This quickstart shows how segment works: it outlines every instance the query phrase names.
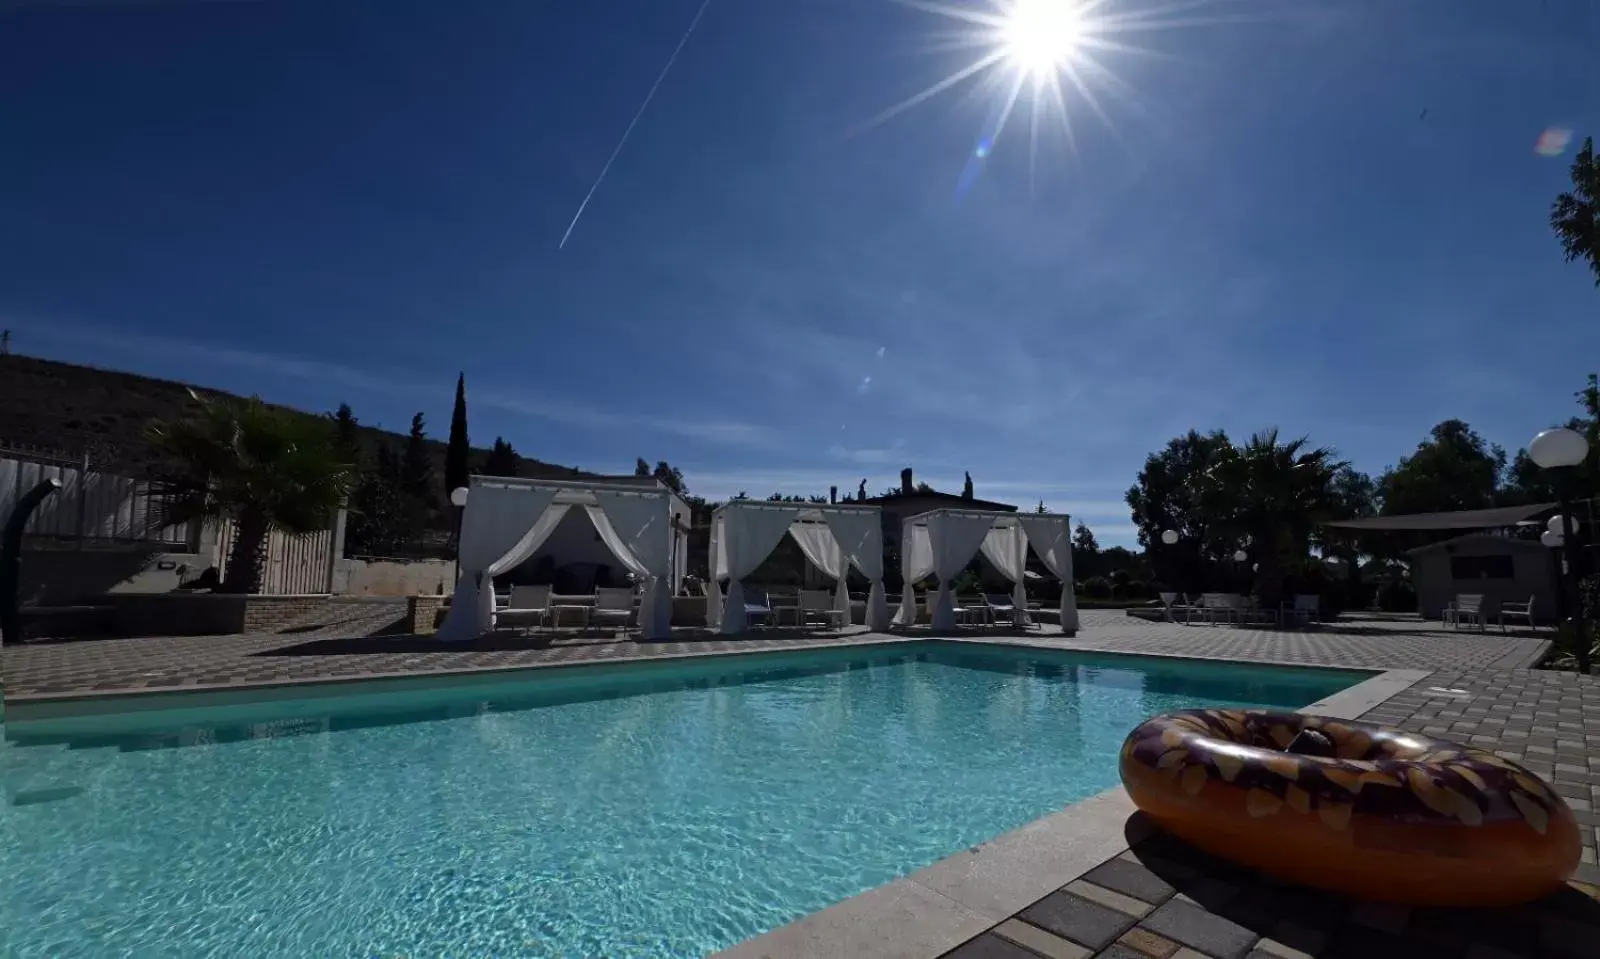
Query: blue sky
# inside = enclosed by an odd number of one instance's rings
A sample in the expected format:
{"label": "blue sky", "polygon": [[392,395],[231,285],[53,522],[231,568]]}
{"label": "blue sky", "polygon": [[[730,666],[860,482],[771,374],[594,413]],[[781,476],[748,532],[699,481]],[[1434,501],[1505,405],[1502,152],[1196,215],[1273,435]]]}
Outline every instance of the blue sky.
{"label": "blue sky", "polygon": [[1600,133],[1600,7],[1588,0],[1248,0],[1111,2],[1118,15],[1172,7],[1161,29],[1117,36],[1142,50],[1095,54],[1110,75],[1089,85],[1105,117],[1069,88],[1070,140],[1048,113],[1031,147],[1027,91],[985,160],[972,159],[1001,91],[975,77],[874,126],[867,121],[971,62],[980,50],[950,48],[957,21],[886,0],[714,0],[563,250],[560,235],[695,11],[699,0],[346,0],[209,2],[0,0],[0,312],[19,352],[197,381],[315,410],[349,402],[363,420],[401,429],[417,409],[443,434],[457,370],[466,370],[475,444],[504,435],[525,455],[598,470],[626,470],[638,454],[682,466],[694,491],[714,496],[890,486],[902,465],[949,489],[970,469],[980,495],[1071,511],[1112,543],[1132,534],[1122,496],[1147,453],[1189,427],[1306,433],[1376,473],[1453,415],[1511,448],[1573,411],[1570,395],[1594,366],[1600,298],[1584,268],[1565,264],[1545,220],[1571,159],[1535,153],[1546,127]]}

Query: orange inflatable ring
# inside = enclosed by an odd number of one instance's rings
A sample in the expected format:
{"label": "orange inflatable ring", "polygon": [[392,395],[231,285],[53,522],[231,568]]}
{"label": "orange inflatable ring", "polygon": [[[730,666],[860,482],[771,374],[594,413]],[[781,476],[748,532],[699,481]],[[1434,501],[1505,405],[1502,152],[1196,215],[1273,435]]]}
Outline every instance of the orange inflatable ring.
{"label": "orange inflatable ring", "polygon": [[[1568,806],[1533,773],[1492,753],[1372,724],[1261,710],[1189,710],[1159,715],[1136,728],[1125,741],[1120,760],[1121,777],[1135,804],[1159,826],[1209,853],[1293,882],[1363,898],[1422,905],[1511,905],[1530,901],[1559,890],[1578,865],[1581,851],[1579,828]],[[1304,729],[1320,731],[1326,757],[1284,751]]]}

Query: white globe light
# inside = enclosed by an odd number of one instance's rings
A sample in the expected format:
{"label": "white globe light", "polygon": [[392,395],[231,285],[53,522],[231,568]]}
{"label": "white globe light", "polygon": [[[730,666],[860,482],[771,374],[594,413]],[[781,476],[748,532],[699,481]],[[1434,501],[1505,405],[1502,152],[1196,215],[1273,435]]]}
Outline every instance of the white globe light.
{"label": "white globe light", "polygon": [[1588,441],[1580,434],[1567,428],[1557,428],[1544,431],[1535,436],[1529,445],[1529,455],[1536,465],[1546,469],[1580,465],[1588,456]]}
{"label": "white globe light", "polygon": [[1248,558],[1248,553],[1242,549],[1235,552],[1233,556],[1234,560],[1241,563],[1245,562]]}
{"label": "white globe light", "polygon": [[1161,539],[1163,543],[1169,546],[1174,545],[1179,541],[1179,534],[1173,530],[1169,529],[1161,532]]}
{"label": "white globe light", "polygon": [[[1564,517],[1559,514],[1550,518],[1546,526],[1547,531],[1562,537],[1565,533],[1563,522]],[[1571,518],[1570,522],[1573,530],[1576,531],[1579,526],[1579,521],[1575,518]]]}
{"label": "white globe light", "polygon": [[468,487],[458,487],[450,492],[450,502],[455,506],[459,508],[466,506],[468,496]]}
{"label": "white globe light", "polygon": [[1540,542],[1545,546],[1549,548],[1556,548],[1564,545],[1564,537],[1559,533],[1547,530],[1541,535]]}

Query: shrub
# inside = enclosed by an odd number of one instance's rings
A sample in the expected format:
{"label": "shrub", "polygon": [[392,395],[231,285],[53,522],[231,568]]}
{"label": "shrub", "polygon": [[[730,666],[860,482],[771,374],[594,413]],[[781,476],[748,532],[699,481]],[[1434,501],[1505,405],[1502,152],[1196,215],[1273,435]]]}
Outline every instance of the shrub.
{"label": "shrub", "polygon": [[1092,599],[1110,599],[1113,593],[1112,581],[1102,576],[1093,576],[1083,582],[1083,592],[1086,597]]}
{"label": "shrub", "polygon": [[1119,569],[1111,572],[1110,576],[1110,580],[1113,585],[1117,587],[1126,587],[1130,581],[1130,574],[1125,570]]}
{"label": "shrub", "polygon": [[1389,582],[1380,587],[1378,593],[1379,608],[1386,612],[1415,612],[1417,608],[1417,599],[1415,591],[1409,583],[1401,582]]}
{"label": "shrub", "polygon": [[1140,580],[1130,580],[1123,589],[1124,595],[1130,599],[1147,599],[1154,596],[1154,592],[1149,584]]}

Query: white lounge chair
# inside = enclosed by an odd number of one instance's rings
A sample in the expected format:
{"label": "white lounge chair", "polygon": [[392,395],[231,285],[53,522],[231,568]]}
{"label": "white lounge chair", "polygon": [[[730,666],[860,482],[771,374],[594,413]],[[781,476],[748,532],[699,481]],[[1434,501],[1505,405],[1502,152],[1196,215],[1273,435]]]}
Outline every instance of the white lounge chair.
{"label": "white lounge chair", "polygon": [[548,585],[520,585],[512,587],[506,607],[496,611],[496,624],[513,628],[530,622],[535,627],[549,625],[552,587]]}
{"label": "white lounge chair", "polygon": [[633,618],[635,607],[635,591],[631,588],[613,588],[601,587],[596,589],[595,600],[590,622],[601,624],[620,622],[621,627],[625,629],[629,627]]}
{"label": "white lounge chair", "polygon": [[1536,597],[1532,595],[1526,603],[1503,603],[1498,612],[1497,619],[1503,634],[1507,632],[1506,621],[1507,617],[1523,620],[1527,623],[1530,630],[1536,630],[1537,628],[1534,618],[1534,608]]}
{"label": "white lounge chair", "polygon": [[843,611],[836,607],[833,595],[828,590],[801,590],[799,594],[799,620],[802,627],[810,624],[813,619],[821,620],[824,625],[842,629],[845,624]]}
{"label": "white lounge chair", "polygon": [[1286,603],[1282,605],[1281,612],[1286,623],[1290,622],[1308,624],[1315,621],[1320,623],[1320,596],[1315,594],[1297,594],[1292,604]]}
{"label": "white lounge chair", "polygon": [[1443,611],[1442,622],[1458,630],[1464,621],[1476,623],[1481,631],[1485,629],[1485,624],[1482,606],[1484,597],[1482,594],[1461,594]]}

